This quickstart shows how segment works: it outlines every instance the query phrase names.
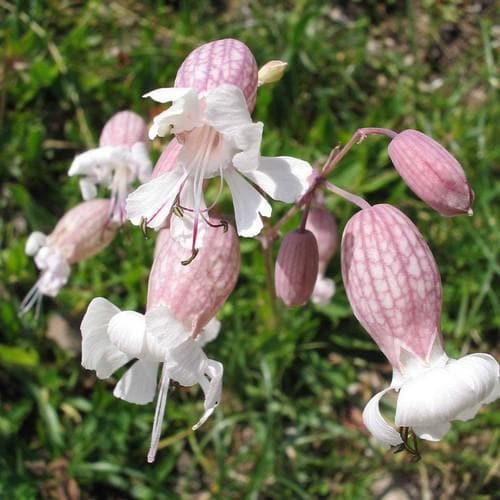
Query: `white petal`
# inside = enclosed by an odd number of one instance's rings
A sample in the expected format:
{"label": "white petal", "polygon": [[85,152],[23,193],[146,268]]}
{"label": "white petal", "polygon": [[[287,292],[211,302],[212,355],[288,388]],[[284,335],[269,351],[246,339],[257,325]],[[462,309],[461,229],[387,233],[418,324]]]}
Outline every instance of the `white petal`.
{"label": "white petal", "polygon": [[[472,354],[457,360],[449,360],[448,364],[444,367],[431,368],[424,371],[403,383],[398,400],[395,421],[397,426],[410,426],[416,428],[423,428],[425,433],[432,436],[439,435],[444,424],[456,419],[473,418],[481,405],[490,399],[492,393],[499,382],[499,366],[494,358],[486,354]],[[434,427],[436,432],[431,432]]]}
{"label": "white petal", "polygon": [[116,153],[124,148],[122,147],[108,146],[101,147],[89,150],[76,156],[73,161],[68,172],[68,176],[83,175],[93,176],[103,174],[98,170],[105,168],[107,169],[112,167],[112,164],[116,163]]}
{"label": "white petal", "polygon": [[365,425],[371,433],[377,440],[386,445],[395,446],[403,442],[398,432],[388,424],[382,415],[379,408],[380,400],[391,388],[387,388],[373,396],[363,410],[363,421]]}
{"label": "white petal", "polygon": [[203,347],[208,343],[216,339],[219,333],[221,326],[221,322],[215,317],[210,320],[202,330],[195,340],[201,347]]}
{"label": "white petal", "polygon": [[232,194],[237,230],[239,235],[247,237],[252,237],[258,234],[263,226],[259,214],[269,217],[272,210],[270,205],[260,193],[232,168],[227,168],[224,172],[224,176],[228,184]]}
{"label": "white petal", "polygon": [[131,154],[137,166],[137,177],[142,184],[150,180],[152,171],[152,165],[147,145],[143,142],[136,142],[131,148]]}
{"label": "white petal", "polygon": [[175,169],[160,176],[142,185],[127,197],[126,204],[127,217],[135,225],[139,225],[143,217],[148,220],[148,227],[157,228],[161,227],[164,221],[168,216],[176,197],[187,174],[180,169]]}
{"label": "white petal", "polygon": [[29,256],[34,256],[38,252],[40,248],[44,246],[46,241],[47,237],[44,233],[38,231],[34,231],[36,232],[31,233],[27,240],[25,244],[25,253]]}
{"label": "white petal", "polygon": [[189,338],[181,344],[170,351],[169,356],[165,362],[168,370],[169,376],[183,386],[192,386],[199,382],[202,376],[204,366],[207,358],[203,351],[193,339]]}
{"label": "white petal", "polygon": [[270,196],[276,200],[291,203],[295,201],[306,192],[309,186],[309,178],[312,173],[312,169],[308,162],[296,158],[288,157],[261,157],[259,166],[256,170],[244,172],[246,176],[260,187]]}
{"label": "white petal", "polygon": [[318,275],[313,292],[311,296],[311,301],[316,304],[321,305],[327,305],[330,303],[331,299],[335,293],[335,284],[332,280],[321,275]]}
{"label": "white petal", "polygon": [[93,299],[89,305],[81,324],[82,342],[82,366],[87,369],[96,371],[97,378],[107,378],[115,371],[129,361],[130,357],[120,351],[110,342],[107,332],[108,325],[110,320],[121,311],[106,299],[98,297]]}
{"label": "white petal", "polygon": [[140,357],[144,349],[146,330],[146,323],[144,315],[133,311],[121,311],[110,319],[107,331],[110,341],[121,351],[125,353],[132,358]]}
{"label": "white petal", "polygon": [[198,96],[195,90],[188,88],[172,88],[168,89],[158,89],[147,94],[143,97],[149,96],[160,102],[164,102],[173,101],[172,106],[153,118],[154,123],[149,132],[150,139],[154,139],[156,135],[163,137],[171,132],[178,133],[191,130],[201,125],[202,119]]}
{"label": "white petal", "polygon": [[82,198],[86,201],[93,199],[97,196],[97,189],[95,183],[91,181],[87,178],[80,179],[79,184],[79,185],[82,196]]}
{"label": "white petal", "polygon": [[254,171],[259,166],[260,158],[260,150],[262,137],[263,123],[257,122],[241,127],[234,131],[231,135],[225,134],[224,138],[235,148],[240,151],[233,156],[232,163],[240,172],[245,173]]}
{"label": "white petal", "polygon": [[219,362],[212,360],[207,360],[202,379],[200,380],[200,384],[205,395],[205,401],[204,403],[205,411],[200,420],[191,428],[196,431],[200,426],[204,424],[214,411],[216,407],[220,402],[222,389],[223,365]]}
{"label": "white petal", "polygon": [[232,135],[238,127],[253,123],[252,122],[245,99],[240,89],[233,85],[224,84],[211,89],[206,93],[205,100],[206,104],[205,117],[206,122],[220,132],[224,134]]}
{"label": "white petal", "polygon": [[53,247],[47,246],[43,246],[37,253],[34,259],[37,267],[43,271],[38,282],[38,288],[41,293],[55,298],[59,291],[67,282],[71,270],[68,262],[65,257],[60,251]]}
{"label": "white petal", "polygon": [[119,381],[115,387],[113,394],[116,397],[135,404],[146,404],[153,401],[155,395],[157,382],[158,363],[144,360],[138,360],[129,368]]}
{"label": "white petal", "polygon": [[181,344],[190,337],[190,330],[173,316],[170,311],[166,306],[158,306],[153,309],[148,310],[145,316],[147,337],[146,344],[147,353],[153,359],[159,361],[163,361],[170,355],[170,351]]}
{"label": "white petal", "polygon": [[147,93],[142,96],[144,98],[151,98],[155,101],[161,103],[172,102],[182,98],[189,94],[189,93],[194,91],[190,88],[158,88]]}
{"label": "white petal", "polygon": [[451,424],[446,422],[445,423],[435,424],[427,426],[415,426],[412,428],[416,435],[421,438],[426,440],[433,441],[440,441],[451,428]]}

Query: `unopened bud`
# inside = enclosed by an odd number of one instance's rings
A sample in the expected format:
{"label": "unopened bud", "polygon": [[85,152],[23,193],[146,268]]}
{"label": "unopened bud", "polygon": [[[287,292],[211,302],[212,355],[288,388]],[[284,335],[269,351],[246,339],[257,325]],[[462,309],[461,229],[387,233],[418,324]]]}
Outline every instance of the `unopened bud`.
{"label": "unopened bud", "polygon": [[[160,246],[155,249],[155,258],[149,278],[147,310],[151,310],[158,306],[166,306],[177,320],[183,323],[196,335],[215,315],[225,302],[234,288],[238,278],[240,265],[239,241],[233,226],[229,225],[226,232],[221,228],[207,228],[204,243],[195,259],[186,266],[180,262],[186,259],[186,248],[169,236],[169,229],[161,229],[159,237]],[[218,220],[210,219],[210,223],[217,224]]]}
{"label": "unopened bud", "polygon": [[395,136],[390,143],[388,149],[389,155],[395,167],[403,179],[413,192],[431,207],[444,216],[450,216],[473,213],[471,207],[474,196],[461,165],[447,150],[431,138],[416,130],[406,130]]}
{"label": "unopened bud", "polygon": [[282,78],[287,67],[288,63],[278,60],[273,60],[268,62],[263,66],[259,69],[258,76],[258,86],[260,86],[276,82]]}
{"label": "unopened bud", "polygon": [[281,245],[276,262],[275,271],[275,283],[276,293],[288,307],[305,304],[310,299],[316,280],[318,272],[318,246],[315,238],[312,232],[307,230],[296,230],[286,235]]}
{"label": "unopened bud", "polygon": [[334,216],[325,208],[319,207],[317,208],[311,208],[309,212],[306,225],[306,229],[312,232],[315,237],[318,246],[319,264],[319,271],[323,275],[329,262],[336,250],[338,241],[337,232],[337,226]]}

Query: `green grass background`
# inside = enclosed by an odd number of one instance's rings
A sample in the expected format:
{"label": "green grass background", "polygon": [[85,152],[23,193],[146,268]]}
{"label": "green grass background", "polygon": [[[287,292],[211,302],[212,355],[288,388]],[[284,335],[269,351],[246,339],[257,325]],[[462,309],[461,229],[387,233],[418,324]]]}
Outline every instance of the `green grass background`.
{"label": "green grass background", "polygon": [[[370,203],[391,202],[413,219],[429,242],[440,267],[444,288],[442,327],[448,353],[455,357],[471,352],[490,352],[498,357],[499,213],[499,77],[497,63],[500,38],[497,2],[445,0],[324,2],[312,0],[291,2],[197,1],[158,2],[110,1],[0,1],[0,239],[0,498],[200,498],[389,498],[493,498],[499,493],[499,404],[484,408],[473,422],[457,423],[441,443],[423,443],[423,459],[415,465],[405,454],[393,455],[370,440],[359,415],[370,396],[390,382],[390,366],[352,315],[342,284],[337,255],[328,269],[339,290],[329,306],[273,311],[269,305],[262,255],[257,241],[242,239],[242,269],[237,288],[219,315],[224,327],[218,339],[206,349],[210,356],[223,362],[225,369],[223,402],[209,422],[195,434],[188,430],[202,412],[202,396],[198,388],[175,390],[170,397],[160,450],[155,465],[145,464],[154,407],[132,405],[112,398],[113,381],[100,381],[80,367],[80,355],[49,337],[64,330],[73,340],[87,305],[93,296],[105,296],[122,308],[143,311],[153,240],[145,241],[137,228],[127,225],[105,252],[74,267],[70,281],[55,300],[45,299],[40,320],[16,317],[20,301],[36,279],[35,265],[24,253],[25,238],[33,230],[50,231],[59,217],[79,201],[78,181],[65,175],[74,155],[95,145],[104,122],[116,111],[129,108],[148,118],[159,112],[140,96],[148,90],[172,84],[179,63],[195,46],[220,37],[236,37],[249,45],[260,65],[271,59],[286,59],[290,66],[282,82],[260,89],[254,118],[265,122],[263,154],[293,154],[313,162],[323,160],[334,145],[345,142],[358,127],[418,128],[443,143],[461,162],[476,194],[473,217],[443,218],[426,207],[401,182],[388,161],[386,138],[369,138],[352,150],[330,180],[367,198]],[[332,195],[327,201],[342,229],[355,208]],[[274,219],[287,207],[275,203]],[[230,210],[229,196],[222,203]]]}

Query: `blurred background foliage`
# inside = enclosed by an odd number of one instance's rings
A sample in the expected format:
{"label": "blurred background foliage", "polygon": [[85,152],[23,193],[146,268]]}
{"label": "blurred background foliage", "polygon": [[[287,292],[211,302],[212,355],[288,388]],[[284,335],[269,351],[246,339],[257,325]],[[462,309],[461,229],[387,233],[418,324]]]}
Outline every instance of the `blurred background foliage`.
{"label": "blurred background foliage", "polygon": [[[133,226],[124,227],[111,246],[96,257],[74,267],[69,283],[55,300],[45,299],[40,319],[16,316],[20,301],[36,279],[35,265],[24,253],[25,238],[33,230],[50,231],[57,219],[80,199],[77,181],[65,175],[74,155],[96,144],[101,128],[115,111],[130,108],[149,119],[160,111],[140,95],[159,86],[171,86],[179,63],[195,47],[214,38],[235,37],[248,44],[260,65],[271,59],[286,59],[290,66],[282,82],[260,89],[254,118],[265,122],[263,153],[296,155],[315,163],[324,159],[334,145],[346,142],[357,127],[417,128],[439,140],[461,161],[476,194],[474,217],[441,218],[411,194],[388,163],[386,138],[370,138],[352,150],[330,180],[367,198],[372,203],[391,202],[406,212],[416,223],[434,250],[444,284],[443,332],[449,355],[458,356],[470,352],[490,352],[498,357],[499,230],[499,78],[497,62],[500,39],[499,6],[495,1],[265,1],[29,1],[0,0],[0,210],[0,498],[7,498],[245,498],[499,498],[499,404],[484,408],[473,422],[457,423],[441,443],[424,443],[422,461],[412,464],[409,456],[390,454],[371,440],[361,422],[361,410],[371,396],[390,381],[390,366],[352,315],[342,284],[337,256],[328,268],[338,290],[330,306],[272,311],[266,290],[263,260],[256,240],[242,240],[242,272],[237,288],[221,312],[223,328],[218,340],[207,347],[210,356],[223,362],[225,369],[223,403],[209,422],[195,434],[189,430],[203,408],[199,389],[176,389],[171,396],[156,464],[145,463],[154,408],[131,405],[112,398],[113,381],[100,381],[79,366],[79,323],[92,296],[105,296],[124,309],[143,310],[153,245]],[[355,208],[332,196],[327,201],[342,229]],[[156,159],[164,143],[157,142],[152,153]],[[276,203],[274,218],[286,208]]]}

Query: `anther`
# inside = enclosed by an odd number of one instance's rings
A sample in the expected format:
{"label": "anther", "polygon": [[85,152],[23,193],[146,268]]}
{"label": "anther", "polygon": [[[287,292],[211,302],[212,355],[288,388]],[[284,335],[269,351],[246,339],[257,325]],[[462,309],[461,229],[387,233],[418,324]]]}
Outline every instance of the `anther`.
{"label": "anther", "polygon": [[145,239],[148,239],[148,235],[147,230],[148,232],[147,223],[147,218],[143,217],[142,216],[140,223],[140,227]]}
{"label": "anther", "polygon": [[203,217],[205,221],[209,226],[213,228],[217,228],[221,227],[223,228],[223,232],[226,233],[228,230],[229,225],[227,221],[223,219],[220,219],[218,224],[211,223],[209,220],[204,217]]}
{"label": "anther", "polygon": [[190,264],[195,258],[199,252],[199,249],[194,249],[191,256],[188,259],[181,261],[181,264],[185,266]]}
{"label": "anther", "polygon": [[183,218],[184,213],[182,208],[178,205],[175,205],[172,209],[173,214],[180,218]]}

